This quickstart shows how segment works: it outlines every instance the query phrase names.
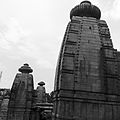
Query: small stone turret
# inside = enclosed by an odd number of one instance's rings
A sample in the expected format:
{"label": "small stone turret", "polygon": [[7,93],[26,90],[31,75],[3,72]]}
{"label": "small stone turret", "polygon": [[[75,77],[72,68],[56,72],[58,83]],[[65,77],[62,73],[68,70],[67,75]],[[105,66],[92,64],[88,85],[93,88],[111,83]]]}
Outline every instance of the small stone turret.
{"label": "small stone turret", "polygon": [[34,97],[35,101],[32,109],[31,116],[31,120],[51,120],[52,112],[53,108],[53,104],[48,102],[47,97],[49,96],[48,92],[47,94],[44,86],[46,84],[42,81],[37,84],[39,85],[35,91],[35,99]]}
{"label": "small stone turret", "polygon": [[10,98],[8,106],[8,115],[7,120],[29,120],[30,118],[30,114],[32,106],[33,100],[32,98],[33,94],[34,86],[33,82],[33,78],[32,74],[28,74],[31,73],[33,71],[29,66],[28,64],[24,64],[20,69],[19,67],[19,71],[22,73],[17,73],[17,74],[14,81],[12,86]]}
{"label": "small stone turret", "polygon": [[41,86],[45,85],[46,84],[42,81],[37,84]]}
{"label": "small stone turret", "polygon": [[36,103],[45,103],[46,101],[46,91],[44,85],[46,84],[42,81],[37,84],[39,85],[36,90],[37,94],[37,99]]}

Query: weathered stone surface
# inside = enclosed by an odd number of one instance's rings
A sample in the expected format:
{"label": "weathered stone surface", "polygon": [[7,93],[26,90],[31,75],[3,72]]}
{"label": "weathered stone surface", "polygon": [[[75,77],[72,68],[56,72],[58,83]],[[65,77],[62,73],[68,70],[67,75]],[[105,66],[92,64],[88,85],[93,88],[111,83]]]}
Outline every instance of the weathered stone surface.
{"label": "weathered stone surface", "polygon": [[10,91],[10,89],[0,89],[0,120],[6,120],[7,116],[8,106]]}
{"label": "weathered stone surface", "polygon": [[24,64],[24,66],[22,66],[22,70],[21,72],[23,73],[18,73],[16,76],[12,86],[10,98],[8,108],[8,113],[7,120],[29,120],[30,118],[30,114],[32,106],[32,100],[33,88],[34,90],[33,85],[33,78],[32,74],[29,74],[32,69],[27,65],[29,64]]}
{"label": "weathered stone surface", "polygon": [[31,110],[30,120],[51,120],[52,112],[53,108],[53,104],[51,103],[50,96],[48,93],[47,94],[44,86],[46,84],[42,81],[38,83],[39,86],[37,88],[34,92],[34,99],[33,97],[34,101],[33,106]]}
{"label": "weathered stone surface", "polygon": [[55,79],[54,98],[53,120],[87,120],[85,119],[92,120],[115,120],[120,119],[120,114],[118,113],[120,110],[120,81],[119,83],[120,75],[120,52],[113,48],[112,39],[111,41],[109,29],[105,21],[96,19],[91,17],[80,17],[76,14],[74,14],[71,19],[67,27],[65,34],[60,52],[60,56],[59,56]]}
{"label": "weathered stone surface", "polygon": [[6,120],[7,116],[8,107],[9,97],[10,96],[8,96],[4,97],[4,98],[1,105],[0,114],[0,120]]}
{"label": "weathered stone surface", "polygon": [[42,103],[46,102],[46,91],[44,86],[42,86],[46,84],[43,82],[39,82],[38,85],[39,85],[36,90],[37,97],[36,100],[37,98],[36,103]]}

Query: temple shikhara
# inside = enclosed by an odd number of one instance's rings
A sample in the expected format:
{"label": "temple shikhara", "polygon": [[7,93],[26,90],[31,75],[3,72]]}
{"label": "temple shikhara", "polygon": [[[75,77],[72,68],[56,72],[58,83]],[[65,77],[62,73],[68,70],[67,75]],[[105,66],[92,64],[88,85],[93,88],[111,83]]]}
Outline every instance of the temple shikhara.
{"label": "temple shikhara", "polygon": [[120,61],[120,52],[113,48],[113,44],[110,35],[109,29],[107,24],[104,20],[100,20],[101,12],[99,8],[93,5],[88,1],[83,1],[78,5],[73,8],[70,13],[70,21],[67,26],[59,56],[56,72],[54,95],[53,101],[54,105],[53,110],[53,120],[116,120],[120,119]]}
{"label": "temple shikhara", "polygon": [[20,73],[17,73],[15,78],[11,89],[0,89],[0,120],[119,120],[120,118],[120,52],[113,48],[113,44],[111,38],[109,29],[107,23],[103,20],[101,20],[101,12],[99,8],[88,1],[83,1],[78,5],[73,8],[70,13],[70,21],[67,26],[66,30],[61,47],[60,53],[58,58],[58,62],[56,68],[54,87],[54,91],[50,93],[46,93],[45,86],[44,88],[45,83],[41,80],[38,84],[38,88],[34,89],[34,82],[32,73],[33,71],[31,67],[27,63],[18,69]]}

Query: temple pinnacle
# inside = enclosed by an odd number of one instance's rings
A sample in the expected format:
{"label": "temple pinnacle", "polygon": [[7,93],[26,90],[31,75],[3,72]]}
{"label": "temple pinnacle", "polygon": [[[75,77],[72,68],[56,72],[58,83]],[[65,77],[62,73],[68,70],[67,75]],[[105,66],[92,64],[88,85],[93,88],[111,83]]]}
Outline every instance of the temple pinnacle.
{"label": "temple pinnacle", "polygon": [[86,17],[92,17],[98,19],[100,19],[101,15],[101,11],[100,10],[97,6],[93,5],[92,5],[90,1],[84,1],[82,2],[78,5],[73,8],[70,13],[70,18],[71,20],[73,16],[77,16],[81,17],[85,16]]}
{"label": "temple pinnacle", "polygon": [[34,71],[30,68],[32,67],[29,67],[29,64],[25,63],[22,67],[17,70],[23,73],[28,73],[28,74],[33,72]]}
{"label": "temple pinnacle", "polygon": [[46,84],[42,81],[37,84],[41,86],[45,85]]}

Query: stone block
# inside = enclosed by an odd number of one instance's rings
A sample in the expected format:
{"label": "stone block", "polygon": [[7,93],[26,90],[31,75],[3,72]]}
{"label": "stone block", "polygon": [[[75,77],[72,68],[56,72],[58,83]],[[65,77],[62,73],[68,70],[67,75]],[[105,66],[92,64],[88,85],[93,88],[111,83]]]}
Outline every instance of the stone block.
{"label": "stone block", "polygon": [[63,69],[75,70],[74,69],[74,61],[73,57],[65,56],[63,59],[62,63]]}

